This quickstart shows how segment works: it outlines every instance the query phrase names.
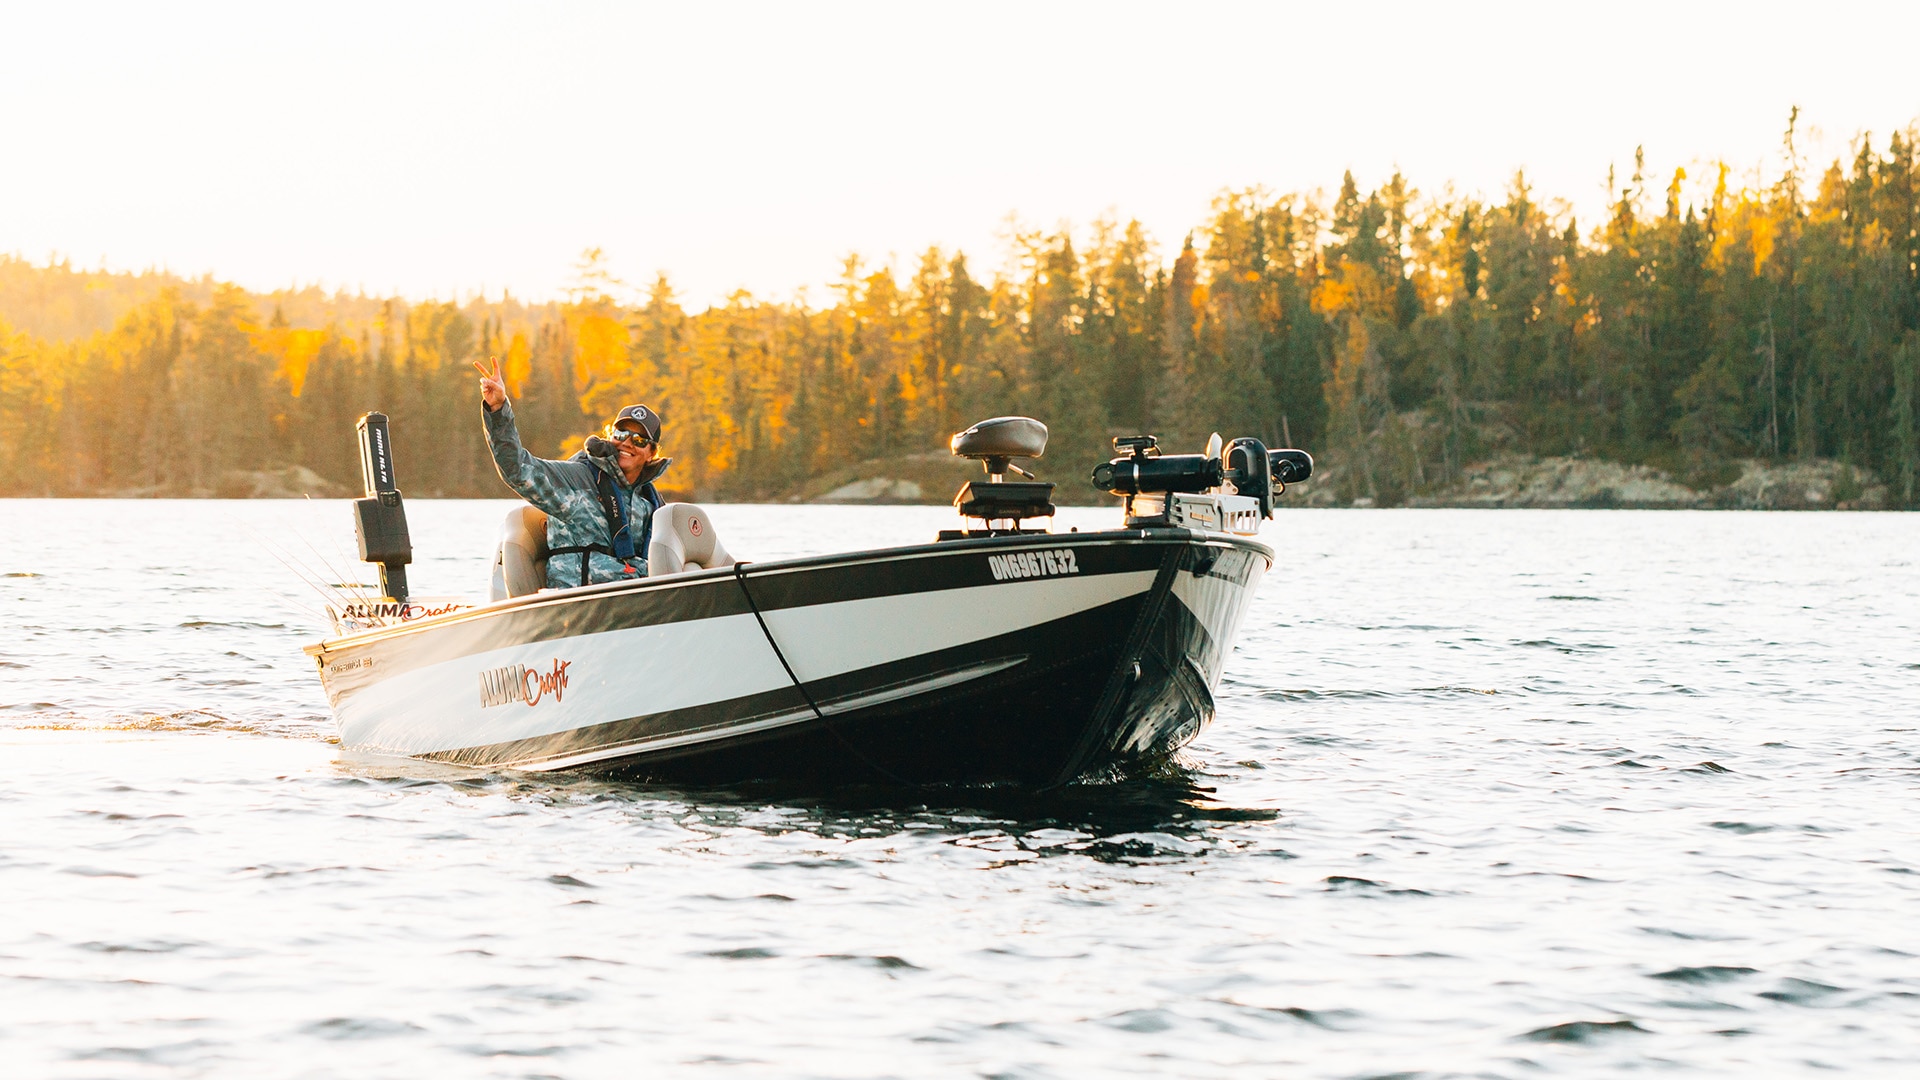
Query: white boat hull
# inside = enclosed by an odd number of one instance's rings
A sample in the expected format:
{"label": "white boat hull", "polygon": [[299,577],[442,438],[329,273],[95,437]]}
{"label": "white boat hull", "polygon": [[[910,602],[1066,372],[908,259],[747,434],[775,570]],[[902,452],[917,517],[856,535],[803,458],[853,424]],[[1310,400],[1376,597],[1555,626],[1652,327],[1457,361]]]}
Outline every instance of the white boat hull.
{"label": "white boat hull", "polygon": [[1221,661],[1272,553],[1245,539],[1170,530],[1013,536],[743,567],[522,597],[397,627],[330,640],[312,648],[345,746],[463,763],[537,770],[592,766],[723,779],[779,774],[856,774],[906,782],[1059,781],[1096,769],[1171,753],[1210,720]]}

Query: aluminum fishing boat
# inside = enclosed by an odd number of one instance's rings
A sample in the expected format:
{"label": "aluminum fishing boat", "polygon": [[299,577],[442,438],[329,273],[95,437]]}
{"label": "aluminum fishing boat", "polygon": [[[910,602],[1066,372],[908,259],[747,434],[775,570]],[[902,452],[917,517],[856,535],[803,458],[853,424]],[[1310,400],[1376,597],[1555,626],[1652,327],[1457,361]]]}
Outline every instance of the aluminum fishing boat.
{"label": "aluminum fishing boat", "polygon": [[478,767],[535,770],[586,768],[700,782],[784,779],[924,784],[1011,782],[1048,785],[1153,766],[1188,742],[1211,720],[1222,665],[1274,551],[1254,538],[1280,490],[1312,472],[1310,456],[1241,438],[1198,455],[1161,455],[1151,436],[1114,440],[1122,455],[1095,470],[1094,482],[1124,499],[1120,528],[1057,533],[1022,524],[1053,515],[1051,483],[1004,481],[1013,460],[1040,457],[1047,430],[1036,420],[1005,416],[955,435],[953,453],[983,461],[988,478],[965,485],[955,500],[964,524],[926,544],[766,562],[734,561],[699,506],[669,504],[656,513],[647,578],[574,588],[544,589],[544,520],[529,507],[511,514],[495,554],[491,599],[460,602],[410,599],[403,572],[412,555],[386,440],[386,418],[370,413],[360,424],[368,497],[356,503],[361,556],[381,565],[382,598],[338,606],[335,635],[310,647],[345,746]]}

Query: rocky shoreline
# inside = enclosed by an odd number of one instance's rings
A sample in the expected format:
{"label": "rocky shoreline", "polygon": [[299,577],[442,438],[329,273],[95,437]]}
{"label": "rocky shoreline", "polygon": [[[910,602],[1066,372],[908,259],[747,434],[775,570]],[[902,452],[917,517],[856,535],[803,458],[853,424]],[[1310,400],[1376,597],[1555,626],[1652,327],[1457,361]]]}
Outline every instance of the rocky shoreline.
{"label": "rocky shoreline", "polygon": [[[1533,458],[1511,454],[1468,466],[1454,482],[1408,498],[1406,506],[1440,508],[1724,509],[1743,510],[1881,510],[1890,507],[1889,490],[1869,472],[1841,462],[1823,459],[1776,463],[1746,459],[1728,464],[1738,471],[1730,481],[1693,487],[1654,467],[1601,460],[1563,457]],[[1301,503],[1314,506],[1373,506],[1373,499],[1340,499],[1337,471],[1329,469],[1295,490]]]}

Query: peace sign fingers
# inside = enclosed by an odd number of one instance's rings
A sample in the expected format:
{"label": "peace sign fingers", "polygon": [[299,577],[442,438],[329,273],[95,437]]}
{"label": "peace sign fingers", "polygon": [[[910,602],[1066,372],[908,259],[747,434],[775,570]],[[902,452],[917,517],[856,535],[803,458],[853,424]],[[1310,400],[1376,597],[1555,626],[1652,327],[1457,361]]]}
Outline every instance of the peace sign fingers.
{"label": "peace sign fingers", "polygon": [[480,387],[483,399],[489,411],[498,411],[507,400],[504,378],[498,357],[490,357],[491,371],[476,360],[469,361],[480,375]]}

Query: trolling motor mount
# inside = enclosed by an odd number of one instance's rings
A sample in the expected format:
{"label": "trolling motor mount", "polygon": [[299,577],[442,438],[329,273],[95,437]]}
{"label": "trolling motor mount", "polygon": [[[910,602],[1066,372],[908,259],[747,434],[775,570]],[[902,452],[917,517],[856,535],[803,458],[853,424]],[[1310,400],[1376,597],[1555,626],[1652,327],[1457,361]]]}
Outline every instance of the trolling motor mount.
{"label": "trolling motor mount", "polygon": [[1233,485],[1237,494],[1253,498],[1257,501],[1262,520],[1272,518],[1275,492],[1272,464],[1266,445],[1256,438],[1241,437],[1233,439],[1227,446],[1223,460],[1228,479]]}
{"label": "trolling motor mount", "polygon": [[1275,497],[1285,490],[1286,484],[1306,479],[1313,472],[1312,456],[1297,449],[1269,450],[1261,440],[1250,437],[1233,438],[1222,450],[1218,434],[1213,437],[1207,453],[1162,455],[1155,435],[1141,434],[1113,438],[1114,451],[1125,454],[1093,468],[1092,484],[1122,498],[1127,527],[1183,527],[1256,534],[1261,520],[1273,517]]}
{"label": "trolling motor mount", "polygon": [[402,497],[395,480],[388,416],[372,411],[359,418],[356,425],[366,497],[354,502],[356,535],[361,560],[378,564],[382,595],[403,606],[408,598],[406,567],[411,561],[412,551]]}

